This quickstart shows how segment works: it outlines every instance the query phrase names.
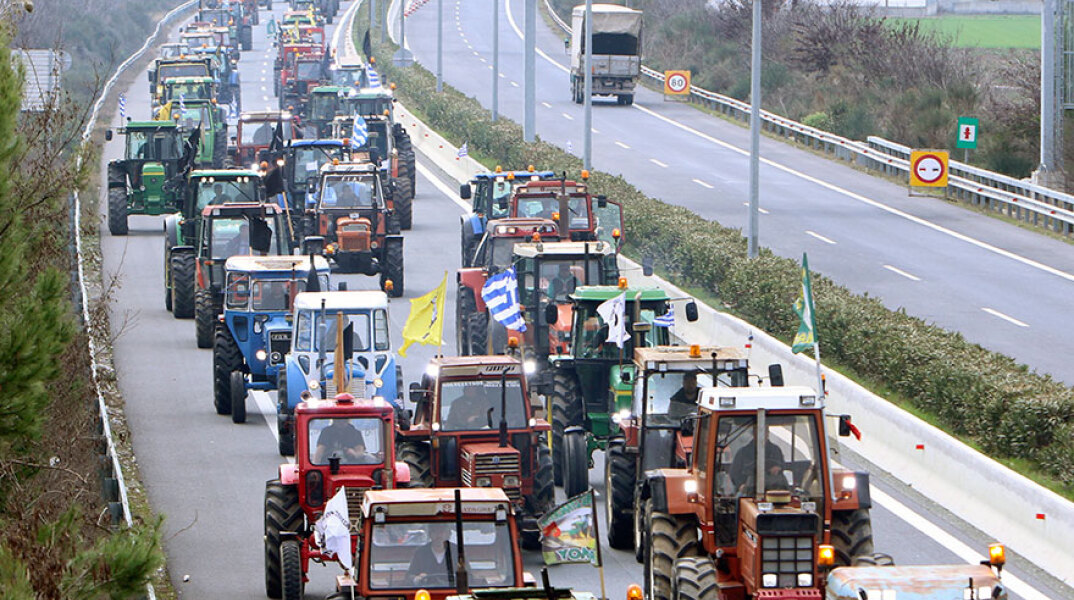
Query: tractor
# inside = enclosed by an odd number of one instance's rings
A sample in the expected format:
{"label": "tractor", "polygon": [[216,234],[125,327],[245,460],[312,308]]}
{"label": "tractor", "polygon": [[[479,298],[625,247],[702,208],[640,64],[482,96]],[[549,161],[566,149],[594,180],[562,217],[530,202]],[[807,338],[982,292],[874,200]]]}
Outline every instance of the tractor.
{"label": "tractor", "polygon": [[235,164],[252,168],[256,165],[270,158],[269,150],[279,129],[279,143],[285,143],[295,138],[293,118],[291,112],[276,110],[263,110],[261,111],[245,111],[240,114],[238,119],[233,158]]}
{"label": "tractor", "polygon": [[311,89],[304,121],[305,131],[315,137],[329,137],[332,132],[332,122],[338,116],[351,116],[355,115],[357,93],[353,87],[334,85],[321,85]]}
{"label": "tractor", "polygon": [[[188,170],[191,166],[195,149],[186,145],[185,137],[173,121],[129,121],[119,131],[125,138],[124,158],[110,161],[108,165],[108,224],[111,235],[126,235],[128,231],[128,216],[132,214],[159,215],[174,212],[180,209]],[[113,137],[110,129],[106,134],[106,140]]]}
{"label": "tractor", "polygon": [[[663,468],[683,468],[689,463],[693,449],[693,420],[697,414],[698,389],[716,386],[744,387],[748,385],[748,358],[737,348],[692,346],[666,346],[634,349],[633,407],[618,416],[621,433],[610,440],[606,448],[604,478],[607,494],[605,502],[608,544],[615,549],[634,548],[637,560],[642,561],[643,525],[639,518],[639,483],[649,470]],[[781,377],[771,377],[773,384],[782,385]]]}
{"label": "tractor", "polygon": [[527,180],[546,180],[555,177],[554,172],[548,171],[537,172],[532,167],[527,171],[511,171],[505,172],[497,165],[495,172],[476,173],[471,181],[460,186],[460,199],[471,201],[472,207],[469,214],[463,215],[460,219],[462,268],[474,266],[474,250],[486,232],[488,221],[496,219],[507,218],[509,214],[509,200],[515,186]]}
{"label": "tractor", "polygon": [[293,308],[291,346],[285,357],[285,367],[277,377],[277,408],[278,448],[280,455],[294,454],[294,409],[303,399],[332,398],[339,389],[333,375],[336,370],[336,353],[339,324],[345,322],[343,330],[350,329],[353,337],[345,338],[342,350],[353,350],[354,361],[349,361],[350,386],[342,390],[352,394],[382,397],[390,403],[397,403],[401,398],[400,386],[402,374],[391,347],[387,295],[378,291],[337,291],[316,293],[308,292],[296,296]]}
{"label": "tractor", "polygon": [[215,331],[213,349],[214,405],[218,414],[230,414],[234,422],[241,423],[246,421],[246,399],[248,390],[276,390],[278,374],[291,347],[291,326],[292,305],[297,294],[307,290],[316,291],[329,289],[329,264],[318,257],[276,256],[231,256],[225,263],[223,318]]}
{"label": "tractor", "polygon": [[159,120],[172,120],[185,131],[198,130],[200,138],[196,158],[196,165],[218,169],[225,168],[227,160],[227,110],[214,101],[193,101],[180,103],[174,102],[168,107],[167,103],[157,114]]}
{"label": "tractor", "polygon": [[[548,354],[553,389],[547,397],[552,417],[554,458],[557,482],[562,484],[569,498],[589,488],[588,470],[592,463],[592,451],[605,448],[612,439],[620,435],[619,416],[630,410],[635,373],[632,359],[634,348],[670,345],[669,328],[653,322],[670,311],[670,299],[663,290],[656,288],[628,288],[624,277],[617,286],[580,286],[570,295],[572,318],[569,354]],[[559,306],[549,305],[544,316],[547,324],[559,323]],[[688,319],[696,319],[696,304],[687,303]]]}
{"label": "tractor", "polygon": [[194,316],[193,292],[195,263],[182,258],[179,262],[181,267],[178,288],[174,285],[172,255],[176,247],[193,254],[195,244],[198,239],[203,211],[211,204],[264,202],[265,196],[261,178],[256,172],[240,170],[194,170],[188,175],[178,213],[167,215],[164,222],[165,239],[163,260],[165,289],[165,307],[177,318],[190,318]]}
{"label": "tractor", "polygon": [[[394,297],[401,297],[404,287],[404,268],[403,241],[395,215],[388,205],[378,167],[372,163],[335,163],[322,166],[316,194],[307,194],[307,204],[314,206],[307,211],[306,232],[316,232],[318,243],[323,244],[324,255],[333,260],[338,268],[345,272],[357,272],[370,276],[379,274],[380,288]],[[389,198],[399,193],[399,189],[389,183]]]}
{"label": "tractor", "polygon": [[324,54],[319,51],[312,51],[290,54],[290,60],[284,64],[281,73],[281,93],[279,99],[279,106],[281,110],[288,110],[296,114],[306,116],[306,106],[309,96],[309,91],[318,85],[324,76]]}
{"label": "tractor", "polygon": [[163,80],[161,84],[162,94],[159,100],[160,104],[166,104],[171,102],[173,106],[180,104],[184,104],[188,101],[193,103],[202,102],[209,102],[216,98],[216,84],[210,76],[200,76],[171,77]]}
{"label": "tractor", "polygon": [[346,88],[357,89],[368,86],[368,77],[365,64],[360,59],[356,60],[342,60],[337,56],[335,62],[329,67],[328,78],[328,84],[331,86],[337,86]]}
{"label": "tractor", "polygon": [[[214,33],[210,31],[204,32],[189,31],[180,35],[181,41],[189,46],[190,52],[188,59],[199,60],[210,60],[210,74],[217,83],[217,101],[224,105],[234,105],[236,114],[241,108],[241,88],[240,75],[237,64],[237,60],[229,56],[227,48],[216,44]],[[210,43],[204,42],[207,37]]]}
{"label": "tractor", "polygon": [[972,565],[930,565],[896,566],[887,562],[870,565],[865,561],[856,566],[835,568],[827,575],[825,600],[839,600],[845,598],[862,598],[864,593],[869,598],[892,599],[943,600],[960,598],[1006,600],[1009,595],[1001,580],[1002,569],[1005,564],[1005,547],[997,542],[988,546],[988,558]]}
{"label": "tractor", "polygon": [[[390,202],[390,206],[395,214],[401,229],[409,230],[412,225],[415,168],[413,151],[405,152],[396,144],[402,138],[408,146],[411,142],[400,124],[392,125],[385,115],[364,117],[367,139],[363,144],[354,148],[354,152],[364,152],[384,160],[379,161],[380,170],[386,181],[394,183],[395,187]],[[332,124],[332,137],[336,139],[347,139],[352,137],[354,115],[335,117]]]}
{"label": "tractor", "polygon": [[224,7],[218,8],[201,8],[194,20],[196,24],[201,23],[214,27],[227,27],[231,44],[236,44],[244,51],[252,50],[252,18],[244,14],[244,6],[237,2]]}
{"label": "tractor", "polygon": [[840,437],[858,433],[847,415],[826,415],[823,394],[804,386],[779,387],[714,387],[701,389],[694,424],[694,450],[686,468],[658,468],[645,472],[636,509],[642,514],[646,597],[651,600],[776,598],[819,599],[825,594],[824,572],[828,567],[853,565],[860,561],[875,564],[869,509],[871,505],[868,473],[835,469],[830,463],[829,417],[836,417]]}
{"label": "tractor", "polygon": [[436,357],[430,362],[420,382],[410,385],[410,399],[415,405],[413,423],[396,434],[398,457],[411,467],[411,485],[426,487],[462,486],[503,488],[520,518],[523,546],[535,550],[541,538],[536,520],[554,506],[553,469],[546,436],[549,426],[544,420],[533,418],[522,363],[509,356]]}
{"label": "tractor", "polygon": [[[279,171],[279,176],[282,180],[282,186],[291,215],[293,229],[297,239],[302,239],[307,233],[304,228],[305,223],[306,197],[312,181],[315,185],[319,178],[321,168],[335,160],[345,162],[350,157],[349,146],[340,140],[318,139],[302,139],[287,141],[279,152],[268,156],[270,165],[274,165]],[[272,177],[271,171],[266,180]],[[316,235],[312,230],[309,235]]]}
{"label": "tractor", "polygon": [[364,492],[375,489],[391,489],[408,484],[409,472],[405,464],[396,462],[393,440],[395,408],[381,399],[356,398],[347,392],[328,399],[296,405],[293,416],[297,449],[295,462],[280,464],[277,478],[266,482],[264,501],[264,570],[267,597],[300,600],[303,596],[310,561],[325,563],[336,561],[337,557],[318,546],[314,534],[314,525],[329,501],[341,490],[345,490],[352,534],[357,533]]}
{"label": "tractor", "polygon": [[[479,489],[459,488],[372,490],[365,492],[357,519],[356,565],[354,574],[337,577],[337,591],[326,600],[348,600],[355,597],[370,600],[392,600],[412,597],[444,600],[457,594],[459,579],[465,580],[466,589],[480,588],[481,599],[502,590],[505,599],[516,597],[531,580],[523,570],[522,554],[519,550],[519,529],[510,499],[500,488]],[[449,559],[444,561],[444,572],[419,572],[409,566],[420,564],[420,551],[433,543],[448,544]],[[465,559],[465,575],[458,574],[456,555]],[[542,594],[537,600],[548,599]]]}
{"label": "tractor", "polygon": [[[381,149],[381,156],[388,156],[393,149],[398,151],[399,164],[398,169],[399,173],[393,173],[393,177],[410,177],[411,197],[416,193],[416,168],[415,155],[410,137],[403,124],[396,119],[394,108],[394,84],[387,87],[378,82],[373,86],[359,88],[355,94],[348,96],[346,108],[354,107],[352,111],[342,116],[349,118],[356,114],[361,115],[365,120],[387,121],[387,125],[374,124],[370,125],[370,131],[377,131],[382,138],[391,138],[391,145]],[[363,76],[368,84],[369,70],[365,70]],[[351,121],[344,121],[344,126],[350,127]],[[349,134],[350,129],[342,129],[345,133]],[[386,131],[390,124],[390,132]]]}
{"label": "tractor", "polygon": [[[216,67],[211,57],[197,57],[181,54],[177,56],[158,58],[148,71],[149,90],[153,108],[159,106],[167,102],[162,99],[164,95],[164,83],[173,78],[198,77],[210,77],[215,81],[219,82],[215,71]],[[223,90],[214,90],[218,94],[223,94]]]}
{"label": "tractor", "polygon": [[549,218],[557,222],[561,232],[569,232],[569,239],[573,241],[585,241],[600,240],[617,245],[622,242],[623,218],[621,205],[601,195],[593,196],[588,192],[588,171],[582,171],[582,183],[563,178],[550,181],[532,180],[515,187],[509,200],[509,217]]}
{"label": "tractor", "polygon": [[274,92],[281,100],[280,108],[287,109],[288,105],[283,103],[284,91],[289,85],[290,79],[295,75],[295,66],[300,56],[307,55],[319,55],[323,52],[319,45],[309,42],[301,42],[297,40],[292,40],[281,43],[274,65]]}

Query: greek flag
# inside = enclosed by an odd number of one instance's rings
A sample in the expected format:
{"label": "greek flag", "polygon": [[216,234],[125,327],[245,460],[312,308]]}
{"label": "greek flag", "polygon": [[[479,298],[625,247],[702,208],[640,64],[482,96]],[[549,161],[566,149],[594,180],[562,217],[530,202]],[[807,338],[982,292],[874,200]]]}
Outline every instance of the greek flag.
{"label": "greek flag", "polygon": [[380,79],[378,74],[375,69],[370,65],[367,72],[369,87],[374,88],[381,87]]}
{"label": "greek flag", "polygon": [[457,158],[468,157],[468,142],[464,142],[459,148],[457,152]]}
{"label": "greek flag", "polygon": [[526,332],[526,326],[520,310],[517,279],[515,269],[511,267],[489,279],[484,285],[481,292],[484,301],[492,318],[504,325],[507,329],[522,332]]}
{"label": "greek flag", "polygon": [[674,326],[675,320],[673,305],[669,305],[668,311],[662,315],[654,319],[653,325],[660,327],[670,327]]}
{"label": "greek flag", "polygon": [[368,132],[367,125],[363,117],[359,114],[355,114],[351,135],[350,137],[352,146],[359,147],[365,145],[368,140]]}
{"label": "greek flag", "polygon": [[179,98],[179,106],[180,110],[185,112],[186,109],[185,104],[185,95],[180,93]]}
{"label": "greek flag", "polygon": [[119,111],[121,119],[126,117],[126,111],[125,113],[126,105],[126,100],[124,94],[120,94],[118,99]]}

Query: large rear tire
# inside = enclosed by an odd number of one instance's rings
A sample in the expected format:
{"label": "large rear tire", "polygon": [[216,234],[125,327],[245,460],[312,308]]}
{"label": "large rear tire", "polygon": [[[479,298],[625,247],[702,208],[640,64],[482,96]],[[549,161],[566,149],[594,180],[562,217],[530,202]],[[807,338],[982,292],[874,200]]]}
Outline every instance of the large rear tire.
{"label": "large rear tire", "polygon": [[470,318],[476,310],[476,303],[474,292],[469,288],[461,285],[457,288],[456,301],[456,338],[457,352],[462,356],[467,356],[472,354],[469,337],[468,326]]}
{"label": "large rear tire", "polygon": [[281,532],[296,532],[303,526],[303,516],[296,487],[283,485],[278,479],[266,482],[264,502],[264,562],[266,594],[269,598],[280,599],[282,593],[280,556]]}
{"label": "large rear tire", "polygon": [[[387,292],[390,297],[401,297],[404,292],[404,259],[402,238],[387,240],[385,249],[380,280],[381,289]],[[392,289],[388,291],[385,284],[389,278],[392,282]]]}
{"label": "large rear tire", "polygon": [[589,458],[587,450],[586,434],[581,428],[565,432],[564,437],[563,465],[564,481],[563,486],[565,495],[570,498],[585,492],[589,489],[588,469],[589,463]]}
{"label": "large rear tire", "polygon": [[174,318],[190,318],[194,316],[195,258],[190,252],[171,255],[172,310]]}
{"label": "large rear tire", "polygon": [[399,460],[405,462],[410,469],[410,487],[431,488],[435,486],[435,481],[431,469],[431,459],[429,447],[422,443],[408,442],[403,442],[399,444],[398,454]]}
{"label": "large rear tire", "polygon": [[836,566],[851,566],[861,557],[872,556],[874,552],[874,547],[871,526],[871,517],[868,509],[859,509],[851,511],[833,511],[832,516],[831,539],[835,552],[835,560]]}
{"label": "large rear tire", "polygon": [[245,423],[247,417],[246,406],[246,399],[247,393],[245,385],[245,375],[240,371],[232,371],[230,378],[230,389],[231,415],[233,423],[240,424]]}
{"label": "large rear tire", "polygon": [[646,552],[645,575],[645,586],[649,600],[671,600],[673,565],[677,559],[698,556],[697,525],[692,519],[671,515],[654,510],[651,505],[652,500],[648,500],[646,510],[646,529],[649,533],[649,542]]}
{"label": "large rear tire", "polygon": [[475,306],[475,312],[471,313],[467,322],[467,336],[469,340],[470,348],[471,355],[483,355],[489,353],[488,346],[488,325],[489,317],[487,312],[476,312]]}
{"label": "large rear tire", "polygon": [[673,569],[672,588],[672,600],[718,600],[719,596],[716,567],[712,559],[708,557],[684,557],[675,561]]}
{"label": "large rear tire", "polygon": [[213,309],[212,295],[209,290],[198,289],[195,293],[195,324],[196,342],[198,348],[209,348],[213,347],[216,316]]}
{"label": "large rear tire", "polygon": [[537,468],[534,483],[534,510],[538,516],[542,516],[555,507],[554,479],[552,457],[550,448],[544,435],[539,435],[538,439],[537,454]]}
{"label": "large rear tire", "polygon": [[216,331],[213,350],[214,390],[214,404],[217,414],[228,415],[232,413],[231,377],[233,372],[241,371],[243,364],[242,354],[229,329],[220,326]]}
{"label": "large rear tire", "polygon": [[605,455],[605,478],[607,538],[610,546],[616,549],[631,549],[634,539],[634,521],[633,517],[635,476],[635,461],[625,453],[625,441],[621,436],[609,441]]}
{"label": "large rear tire", "polygon": [[293,427],[284,427],[284,421],[291,418],[288,408],[288,398],[286,365],[281,365],[278,376],[277,393],[277,422],[278,444],[278,453],[282,456],[293,456],[295,443],[293,429]]}
{"label": "large rear tire", "polygon": [[399,177],[396,178],[397,186],[393,197],[394,213],[402,230],[410,230],[412,227],[413,215],[413,208],[412,204],[413,196],[411,181],[412,174],[406,173],[404,167],[400,165],[399,172]]}
{"label": "large rear tire", "polygon": [[128,221],[127,196],[125,187],[110,187],[108,190],[108,224],[111,235],[116,236],[128,235]]}
{"label": "large rear tire", "polygon": [[563,434],[567,427],[583,424],[583,407],[577,380],[572,373],[564,373],[556,372],[553,379],[553,388],[551,396],[552,428],[553,441],[552,446],[556,485],[563,485],[563,474],[562,467],[564,463],[563,452],[564,445]]}
{"label": "large rear tire", "polygon": [[304,600],[304,585],[302,569],[301,550],[300,542],[296,540],[285,540],[280,545],[281,588],[283,600]]}

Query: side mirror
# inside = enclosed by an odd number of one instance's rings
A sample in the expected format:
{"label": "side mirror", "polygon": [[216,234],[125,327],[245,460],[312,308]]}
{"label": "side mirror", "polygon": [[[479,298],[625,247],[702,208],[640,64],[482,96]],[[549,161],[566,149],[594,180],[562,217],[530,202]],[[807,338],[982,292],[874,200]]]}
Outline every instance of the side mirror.
{"label": "side mirror", "polygon": [[774,364],[770,364],[768,368],[769,378],[769,382],[772,387],[784,387],[784,378],[781,365],[777,363]]}
{"label": "side mirror", "polygon": [[318,182],[314,179],[309,179],[311,180],[307,180],[306,190],[308,194],[315,194],[317,191],[317,186]]}
{"label": "side mirror", "polygon": [[250,248],[254,251],[259,253],[266,254],[270,251],[272,243],[272,230],[263,218],[255,218],[250,220],[249,239]]}
{"label": "side mirror", "polygon": [[105,132],[105,140],[110,142],[113,138],[113,130],[109,129],[108,128]]}
{"label": "side mirror", "polygon": [[383,486],[383,469],[376,469],[371,473],[371,477],[374,483],[378,486]]}
{"label": "side mirror", "polygon": [[688,322],[696,322],[698,319],[698,310],[696,302],[694,300],[690,300],[686,305],[685,309],[686,317]]}
{"label": "side mirror", "polygon": [[417,382],[412,382],[409,386],[409,397],[411,402],[416,404],[424,399],[424,391]]}
{"label": "side mirror", "polygon": [[558,320],[559,314],[557,305],[549,303],[546,306],[544,310],[544,319],[547,325],[551,325],[555,324]]}
{"label": "side mirror", "polygon": [[644,276],[648,277],[653,275],[654,271],[654,262],[652,256],[647,256],[643,258],[642,268]]}
{"label": "side mirror", "polygon": [[322,254],[325,244],[325,239],[321,236],[306,236],[302,242],[302,254],[308,255],[311,254]]}
{"label": "side mirror", "polygon": [[631,325],[633,333],[646,333],[652,330],[652,324],[647,322],[635,322]]}
{"label": "side mirror", "polygon": [[839,416],[838,429],[838,435],[841,437],[846,437],[850,436],[852,432],[851,421],[851,415],[844,414]]}
{"label": "side mirror", "polygon": [[466,200],[471,199],[472,195],[472,190],[470,184],[461,184],[460,187],[460,198]]}
{"label": "side mirror", "polygon": [[608,202],[606,196],[602,195],[598,195],[597,198],[597,204],[598,208],[603,208],[607,207]]}
{"label": "side mirror", "polygon": [[337,291],[347,291],[347,282],[345,281],[340,281],[337,285]]}

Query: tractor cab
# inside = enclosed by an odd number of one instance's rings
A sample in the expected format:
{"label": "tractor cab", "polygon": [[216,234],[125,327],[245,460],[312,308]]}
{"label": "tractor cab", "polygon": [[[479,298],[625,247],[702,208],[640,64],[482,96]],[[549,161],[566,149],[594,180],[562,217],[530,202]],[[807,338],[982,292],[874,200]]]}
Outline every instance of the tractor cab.
{"label": "tractor cab", "polygon": [[280,132],[281,142],[287,142],[294,138],[293,118],[291,112],[280,110],[264,110],[262,111],[244,111],[239,116],[236,130],[234,157],[235,162],[240,165],[255,165],[263,160],[268,160],[268,151],[278,128]]}
{"label": "tractor cab", "polygon": [[[819,597],[823,592],[822,574],[829,565],[849,565],[859,556],[872,555],[868,474],[831,469],[827,429],[837,424],[840,435],[849,435],[854,428],[845,414],[827,424],[823,397],[807,386],[781,387],[711,387],[700,390],[691,463],[685,468],[664,468],[646,471],[639,499],[645,503],[644,524],[649,591],[653,600],[668,600],[678,578],[711,573],[723,588],[736,589],[746,596]],[[685,546],[698,546],[701,556],[687,565],[675,560]],[[673,529],[681,533],[667,535]]]}
{"label": "tractor cab", "polygon": [[513,217],[549,218],[557,222],[561,231],[569,231],[571,241],[588,241],[599,240],[619,247],[624,224],[621,205],[602,196],[592,196],[588,191],[587,172],[583,171],[583,181],[579,182],[569,180],[529,181],[515,188],[509,201],[509,215]]}
{"label": "tractor cab", "polygon": [[184,45],[178,42],[170,42],[161,44],[158,50],[158,58],[162,59],[177,58],[185,53],[186,49]]}
{"label": "tractor cab", "polygon": [[209,58],[190,57],[183,54],[175,56],[158,58],[148,72],[148,77],[153,107],[166,103],[162,99],[164,92],[164,83],[173,78],[200,77],[215,77],[213,61]]}
{"label": "tractor cab", "polygon": [[164,104],[171,102],[175,104],[184,104],[188,101],[195,102],[199,101],[208,102],[216,97],[213,78],[206,76],[197,76],[193,77],[173,77],[163,80],[163,93],[159,103]]}
{"label": "tractor cab", "polygon": [[[114,235],[125,235],[128,230],[127,217],[131,214],[159,215],[179,210],[185,185],[186,170],[191,166],[193,148],[189,150],[191,156],[186,156],[185,137],[172,121],[129,121],[119,131],[125,138],[123,159],[110,161],[108,165],[109,215],[109,230]],[[105,136],[111,140],[111,130]]]}
{"label": "tractor cab", "polygon": [[335,85],[320,85],[310,90],[305,121],[306,128],[316,129],[313,137],[328,137],[332,131],[332,124],[335,117],[344,115],[353,116],[356,93],[354,87]]}
{"label": "tractor cab", "polygon": [[463,486],[468,487],[498,487],[504,489],[521,518],[524,544],[535,548],[540,539],[536,520],[553,506],[552,467],[545,436],[550,426],[543,420],[533,418],[522,363],[512,356],[437,357],[430,362],[420,382],[411,385],[410,400],[416,404],[412,426],[397,433],[400,458],[410,464],[412,485],[427,487]]}
{"label": "tractor cab", "polygon": [[331,66],[328,74],[330,85],[354,89],[358,89],[368,85],[368,77],[365,66],[360,63],[336,63]]}
{"label": "tractor cab", "polygon": [[287,142],[278,154],[268,157],[270,164],[274,164],[276,168],[282,169],[281,175],[297,238],[302,239],[306,234],[317,235],[312,231],[306,232],[303,228],[305,220],[303,216],[306,209],[306,197],[311,183],[319,180],[321,167],[334,161],[345,162],[349,157],[349,147],[339,140],[323,139],[300,139]]}
{"label": "tractor cab", "polygon": [[310,562],[327,563],[338,562],[338,556],[319,544],[314,532],[316,522],[326,510],[326,505],[341,491],[346,501],[352,545],[357,541],[363,496],[373,490],[388,490],[407,485],[409,473],[405,465],[396,462],[393,438],[395,410],[391,404],[379,398],[365,398],[342,393],[328,399],[311,399],[296,405],[293,414],[296,443],[295,462],[280,464],[277,478],[265,483],[264,534],[266,592],[269,597],[280,598],[284,589],[297,593],[283,597],[302,598]]}
{"label": "tractor cab", "polygon": [[925,565],[897,566],[890,564],[871,566],[856,566],[835,568],[827,575],[825,600],[859,597],[865,592],[869,598],[887,599],[940,600],[963,598],[1002,600],[1008,598],[1008,592],[1001,580],[1002,569],[1005,564],[1005,547],[997,542],[989,545],[988,557],[977,564],[957,565]]}
{"label": "tractor cab", "polygon": [[161,120],[172,120],[184,131],[198,131],[200,136],[196,161],[199,166],[223,169],[227,153],[227,125],[226,121],[227,109],[213,100],[207,101],[197,100],[180,102],[176,101],[162,106],[157,112],[157,118]]}
{"label": "tractor cab", "polygon": [[380,397],[395,403],[400,396],[399,386],[401,371],[391,346],[388,301],[385,293],[377,291],[324,291],[317,293],[307,292],[296,296],[293,307],[291,343],[285,359],[286,371],[278,376],[278,411],[279,445],[281,456],[294,453],[293,409],[305,398],[332,398],[337,392],[335,375],[338,337],[343,334],[344,343],[339,353],[350,350],[352,355],[344,357],[348,370],[349,387],[345,391],[357,396]]}
{"label": "tractor cab", "polygon": [[476,174],[470,182],[460,186],[460,199],[471,201],[472,207],[469,214],[461,216],[461,247],[463,267],[472,266],[475,248],[487,230],[488,221],[510,217],[509,200],[515,187],[526,181],[548,179],[554,178],[554,173],[550,171],[538,172],[534,170],[504,172],[498,166],[496,172]]}
{"label": "tractor cab", "polygon": [[293,303],[298,294],[307,290],[329,290],[329,265],[323,258],[290,256],[260,256],[240,255],[228,258],[225,263],[223,326],[216,329],[213,348],[214,364],[214,403],[218,414],[230,414],[236,423],[244,422],[246,415],[245,401],[248,390],[274,390],[277,386],[277,378],[291,345]]}

